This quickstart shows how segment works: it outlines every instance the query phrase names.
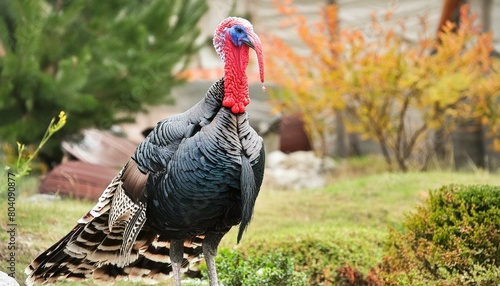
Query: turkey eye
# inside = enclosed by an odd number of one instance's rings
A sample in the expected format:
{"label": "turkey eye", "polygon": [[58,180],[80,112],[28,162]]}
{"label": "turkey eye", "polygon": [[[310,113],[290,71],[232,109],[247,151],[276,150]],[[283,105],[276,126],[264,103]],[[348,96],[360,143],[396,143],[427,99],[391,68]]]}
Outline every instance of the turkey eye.
{"label": "turkey eye", "polygon": [[237,27],[236,26],[235,31],[240,34],[241,33],[243,33],[243,29],[239,28],[241,27]]}

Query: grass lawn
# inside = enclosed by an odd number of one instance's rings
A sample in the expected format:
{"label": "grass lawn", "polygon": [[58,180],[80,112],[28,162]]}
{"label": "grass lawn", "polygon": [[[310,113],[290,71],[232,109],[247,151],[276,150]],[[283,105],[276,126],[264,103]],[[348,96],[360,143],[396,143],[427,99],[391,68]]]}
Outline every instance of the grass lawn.
{"label": "grass lawn", "polygon": [[[226,235],[221,244],[223,248],[245,249],[262,242],[276,243],[282,240],[313,238],[325,239],[338,244],[341,249],[346,249],[344,259],[365,272],[375,265],[382,259],[384,240],[388,232],[388,227],[398,225],[404,217],[405,213],[409,212],[427,196],[429,190],[451,183],[468,184],[485,184],[500,185],[500,175],[479,172],[475,173],[460,173],[439,171],[420,173],[382,173],[354,176],[335,176],[330,186],[318,190],[284,191],[262,189],[257,202],[254,218],[240,244],[236,245],[237,227]],[[28,199],[36,187],[36,179],[28,178],[19,186],[19,195],[16,201],[16,278],[21,283],[25,279],[24,268],[36,255],[68,232],[75,224],[78,218],[90,209],[94,203],[68,199],[52,202],[34,203]],[[6,269],[5,259],[8,255],[7,245],[1,245],[0,250],[0,269]],[[1,229],[7,229],[7,215],[4,211],[0,221]],[[4,230],[0,234],[0,241],[8,241],[8,234]],[[59,285],[93,285],[89,283],[62,283]],[[0,201],[6,210],[8,201],[3,197]],[[119,285],[133,285],[128,282]]]}

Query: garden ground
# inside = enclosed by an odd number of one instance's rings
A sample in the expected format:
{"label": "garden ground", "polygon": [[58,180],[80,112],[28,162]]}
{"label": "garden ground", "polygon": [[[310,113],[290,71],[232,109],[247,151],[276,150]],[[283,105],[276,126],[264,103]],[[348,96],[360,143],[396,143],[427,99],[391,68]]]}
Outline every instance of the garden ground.
{"label": "garden ground", "polygon": [[[500,185],[500,175],[478,171],[474,173],[460,173],[448,171],[438,171],[415,173],[391,173],[370,168],[371,159],[367,159],[358,167],[352,168],[360,163],[353,162],[332,175],[331,184],[323,189],[294,191],[274,190],[263,188],[257,202],[253,220],[239,245],[236,244],[236,228],[226,235],[221,244],[222,249],[231,249],[247,252],[260,245],[277,246],[282,241],[294,240],[298,243],[304,240],[315,240],[327,242],[338,247],[336,261],[331,261],[332,265],[340,266],[348,264],[365,274],[381,261],[389,227],[398,227],[407,214],[426,198],[429,190],[452,183],[463,184],[483,184]],[[32,202],[29,198],[36,190],[37,182],[36,178],[28,178],[19,184],[16,206],[16,277],[20,284],[25,279],[24,268],[35,256],[68,232],[75,224],[78,219],[92,207],[93,202],[65,199],[52,202]],[[5,244],[0,249],[0,269],[6,269],[6,259],[10,252]],[[0,223],[2,229],[7,229],[7,215],[5,211]],[[4,231],[0,233],[0,241],[6,242],[9,234]],[[7,209],[7,198],[1,198],[0,203]],[[90,282],[79,285],[94,285]],[[68,282],[59,285],[74,285]],[[121,285],[134,285],[127,282]]]}

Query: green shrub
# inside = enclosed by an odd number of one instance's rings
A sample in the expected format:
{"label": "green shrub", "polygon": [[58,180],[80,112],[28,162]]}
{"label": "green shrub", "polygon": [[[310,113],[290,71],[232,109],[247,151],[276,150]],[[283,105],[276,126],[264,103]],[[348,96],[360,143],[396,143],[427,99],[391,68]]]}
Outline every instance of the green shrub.
{"label": "green shrub", "polygon": [[424,205],[420,206],[415,213],[407,217],[401,229],[392,229],[389,238],[388,250],[383,261],[380,274],[386,284],[393,285],[497,285],[500,279],[500,187],[486,186],[474,186],[450,185],[430,192],[430,196]]}
{"label": "green shrub", "polygon": [[306,285],[306,278],[305,274],[296,272],[293,259],[278,252],[271,253],[261,256],[251,256],[245,257],[240,251],[232,250],[222,249],[217,257],[218,274],[221,284],[228,286],[235,286],[246,285],[250,286],[271,285],[280,285],[301,286]]}
{"label": "green shrub", "polygon": [[346,285],[341,281],[356,281],[350,285],[377,285],[367,281],[371,269],[377,265],[382,258],[382,248],[378,243],[384,241],[385,236],[366,230],[352,230],[348,231],[337,228],[333,230],[320,230],[314,233],[286,236],[255,241],[245,243],[244,248],[238,250],[247,258],[265,257],[271,253],[276,253],[292,259],[295,265],[295,270],[307,276],[307,285]]}

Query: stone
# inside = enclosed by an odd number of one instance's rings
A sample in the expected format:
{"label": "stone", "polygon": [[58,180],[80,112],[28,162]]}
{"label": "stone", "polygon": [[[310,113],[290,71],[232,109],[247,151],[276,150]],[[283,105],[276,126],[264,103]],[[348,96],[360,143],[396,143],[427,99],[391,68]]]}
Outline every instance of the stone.
{"label": "stone", "polygon": [[287,154],[280,151],[273,151],[266,155],[266,167],[264,181],[265,185],[272,188],[287,190],[296,190],[320,188],[326,186],[327,182],[325,175],[336,167],[335,162],[329,158],[319,158],[311,151],[298,151]]}
{"label": "stone", "polygon": [[0,272],[0,285],[5,286],[19,286],[20,284],[13,278],[6,273],[1,271]]}
{"label": "stone", "polygon": [[53,202],[61,200],[61,198],[59,195],[55,194],[36,194],[31,196],[26,200],[32,203],[40,203]]}

